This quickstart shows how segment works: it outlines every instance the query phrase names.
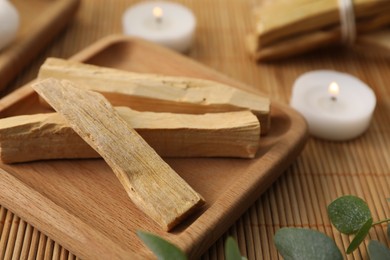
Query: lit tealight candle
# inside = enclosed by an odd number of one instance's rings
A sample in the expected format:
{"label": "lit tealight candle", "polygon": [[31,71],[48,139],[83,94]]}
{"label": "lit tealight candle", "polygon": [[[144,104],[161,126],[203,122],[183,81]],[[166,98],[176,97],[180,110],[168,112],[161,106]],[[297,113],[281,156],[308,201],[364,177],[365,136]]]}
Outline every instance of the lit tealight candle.
{"label": "lit tealight candle", "polygon": [[332,82],[329,86],[328,91],[332,100],[335,101],[337,101],[337,97],[339,92],[339,87],[337,83],[336,82]]}
{"label": "lit tealight candle", "polygon": [[122,21],[124,34],[139,37],[162,45],[180,52],[188,51],[192,43],[196,25],[196,20],[194,15],[188,8],[176,3],[161,1],[149,1],[147,2],[142,2],[127,9],[124,14]]}
{"label": "lit tealight candle", "polygon": [[160,7],[154,7],[153,10],[153,15],[155,18],[157,25],[158,27],[158,23],[159,25],[162,21],[163,11]]}
{"label": "lit tealight candle", "polygon": [[362,134],[369,126],[376,103],[376,98],[374,93],[370,87],[358,79],[348,74],[332,71],[324,71],[310,72],[302,75],[294,83],[290,105],[302,114],[305,118],[308,124],[310,133],[314,136],[325,139],[339,141],[352,139]]}

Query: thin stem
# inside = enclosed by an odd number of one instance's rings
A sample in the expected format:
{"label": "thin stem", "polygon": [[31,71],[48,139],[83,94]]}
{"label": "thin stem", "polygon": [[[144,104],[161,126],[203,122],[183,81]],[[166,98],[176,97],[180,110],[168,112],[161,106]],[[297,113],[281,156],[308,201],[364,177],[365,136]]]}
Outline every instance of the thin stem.
{"label": "thin stem", "polygon": [[376,222],[372,223],[372,226],[386,222],[390,222],[390,218],[389,218]]}

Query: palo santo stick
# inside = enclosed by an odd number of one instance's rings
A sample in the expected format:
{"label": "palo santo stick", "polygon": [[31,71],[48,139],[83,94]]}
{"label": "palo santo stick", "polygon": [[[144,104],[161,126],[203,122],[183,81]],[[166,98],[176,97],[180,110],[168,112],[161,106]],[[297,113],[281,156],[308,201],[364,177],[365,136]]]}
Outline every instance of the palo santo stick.
{"label": "palo santo stick", "polygon": [[134,73],[113,69],[84,64],[73,61],[64,60],[53,58],[49,58],[41,67],[38,78],[42,79],[47,78],[54,78],[71,80],[84,89],[88,89],[102,93],[114,106],[128,106],[136,110],[141,111],[167,112],[197,114],[233,111],[246,110],[250,110],[259,118],[262,134],[268,131],[270,123],[270,99],[253,94],[216,82],[198,79],[181,77],[172,77],[148,74]]}
{"label": "palo santo stick", "polygon": [[358,38],[357,47],[361,47],[365,48],[366,53],[367,52],[371,51],[375,53],[381,53],[381,55],[386,55],[390,54],[390,29],[385,30],[367,34]]}
{"label": "palo santo stick", "polygon": [[[319,30],[331,26],[340,26],[340,17],[338,1],[320,0],[313,1],[311,0],[294,0],[290,1],[284,1],[280,2],[276,1],[272,4],[266,5],[255,10],[256,25],[255,32],[261,38],[260,45],[268,45],[294,34],[300,34]],[[356,21],[366,20],[357,27],[366,26],[365,23],[372,19],[379,17],[388,17],[388,12],[390,9],[390,5],[389,1],[377,0],[354,0],[353,2]],[[382,26],[383,24],[378,24]]]}
{"label": "palo santo stick", "polygon": [[[255,156],[259,144],[260,132],[259,120],[249,111],[242,111],[197,115],[145,112],[138,112],[126,107],[115,108],[120,116],[139,133],[144,140],[162,157],[230,157],[251,158]],[[5,163],[26,162],[35,160],[81,158],[97,158],[101,156],[79,137],[60,115],[56,113],[49,113],[45,114],[39,114],[18,116],[0,119],[0,160]]]}
{"label": "palo santo stick", "polygon": [[[338,1],[320,0],[315,1],[309,0],[296,0],[292,1],[276,1],[271,4],[265,5],[255,11],[256,26],[254,32],[247,37],[247,46],[250,53],[255,59],[264,60],[269,60],[296,55],[302,53],[321,47],[341,42],[340,18]],[[353,0],[356,19],[356,24],[358,33],[358,37],[383,27],[390,24],[390,2],[378,0]]]}
{"label": "palo santo stick", "polygon": [[77,134],[100,154],[112,169],[125,189],[129,196],[136,205],[165,229],[170,230],[185,217],[204,203],[202,197],[196,192],[168,165],[156,153],[120,116],[107,100],[101,94],[80,89],[68,81],[61,81],[53,79],[49,79],[36,83],[32,86],[67,122]]}

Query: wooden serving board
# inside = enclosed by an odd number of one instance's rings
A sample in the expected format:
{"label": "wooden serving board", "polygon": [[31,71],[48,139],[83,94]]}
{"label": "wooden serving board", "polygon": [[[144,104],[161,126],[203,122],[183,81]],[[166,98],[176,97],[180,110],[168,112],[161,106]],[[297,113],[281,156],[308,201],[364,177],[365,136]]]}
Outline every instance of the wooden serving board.
{"label": "wooden serving board", "polygon": [[[190,185],[204,197],[207,203],[201,210],[169,233],[162,231],[160,227],[135,207],[113,173],[103,160],[67,160],[47,161],[9,165],[0,165],[0,203],[15,213],[81,258],[88,259],[129,259],[149,257],[151,253],[142,243],[136,235],[137,229],[152,232],[171,241],[187,252],[192,259],[198,257],[233,224],[236,219],[268,188],[298,155],[304,146],[307,135],[306,123],[301,116],[286,106],[273,101],[271,118],[272,126],[269,134],[261,139],[258,153],[255,159],[204,159],[200,158],[178,159],[166,160]],[[174,52],[147,42],[122,36],[114,36],[104,39],[73,57],[72,59],[92,64],[132,71],[196,77],[219,81],[241,88],[254,91],[249,87],[241,84]],[[0,100],[0,117],[46,111],[38,102],[38,98],[28,84]]]}
{"label": "wooden serving board", "polygon": [[59,33],[73,16],[79,5],[79,0],[11,0],[12,4],[14,4],[18,11],[20,16],[20,26],[16,38],[12,44],[5,49],[0,51],[0,90],[4,88],[20,71],[25,66],[52,40],[57,33]]}

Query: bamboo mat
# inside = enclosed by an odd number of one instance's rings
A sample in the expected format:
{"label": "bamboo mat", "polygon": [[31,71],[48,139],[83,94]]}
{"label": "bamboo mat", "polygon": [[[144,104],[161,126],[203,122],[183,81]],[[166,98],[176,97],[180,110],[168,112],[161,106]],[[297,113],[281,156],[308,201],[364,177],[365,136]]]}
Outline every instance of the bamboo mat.
{"label": "bamboo mat", "polygon": [[[203,254],[203,259],[223,259],[223,245],[227,235],[232,235],[237,240],[242,253],[250,259],[280,259],[273,243],[274,232],[282,227],[290,226],[311,228],[324,232],[335,240],[340,249],[345,250],[349,243],[349,238],[341,234],[332,227],[327,216],[326,207],[333,199],[346,194],[354,194],[366,200],[371,208],[374,220],[390,217],[390,205],[386,200],[390,195],[390,59],[382,56],[368,55],[354,52],[338,47],[303,56],[274,63],[258,64],[250,60],[246,54],[244,46],[244,36],[252,30],[251,8],[258,3],[252,0],[182,0],[181,2],[193,10],[198,20],[198,28],[194,45],[188,56],[227,75],[261,90],[273,99],[288,103],[293,82],[302,73],[317,69],[332,69],[346,72],[357,76],[373,88],[378,98],[378,104],[371,127],[365,135],[353,141],[339,143],[310,139],[301,155],[286,171],[207,252]],[[8,88],[3,95],[22,85],[35,77],[39,66],[47,56],[68,57],[104,36],[121,32],[120,17],[126,7],[136,2],[121,0],[112,1],[98,0],[83,0],[78,14],[75,20]],[[0,207],[0,259],[77,259],[77,257],[6,209]],[[389,244],[386,239],[385,224],[371,229],[370,238]],[[367,259],[366,243],[346,259]]]}

